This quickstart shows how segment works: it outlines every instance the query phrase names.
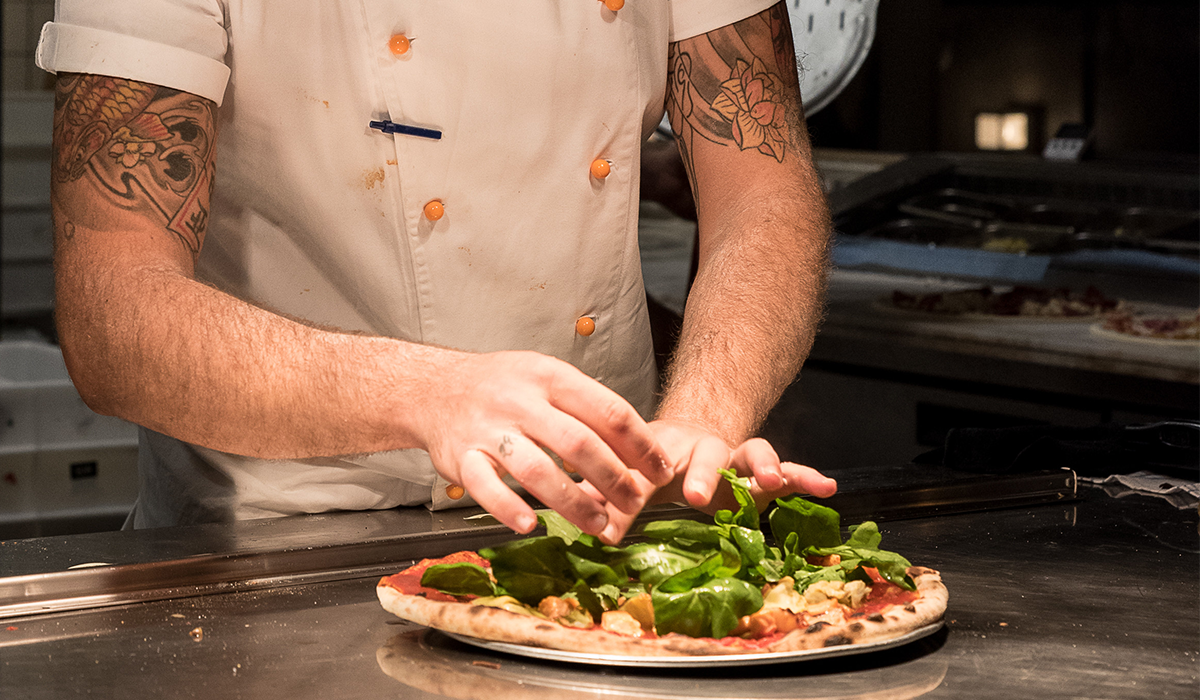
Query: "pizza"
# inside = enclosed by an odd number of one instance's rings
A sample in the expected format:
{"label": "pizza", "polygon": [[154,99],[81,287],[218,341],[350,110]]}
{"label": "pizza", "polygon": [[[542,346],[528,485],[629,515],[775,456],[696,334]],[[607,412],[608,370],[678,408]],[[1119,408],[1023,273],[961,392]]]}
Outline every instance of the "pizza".
{"label": "pizza", "polygon": [[792,652],[892,640],[941,622],[949,597],[938,571],[912,564],[898,554],[878,548],[882,537],[875,523],[867,521],[851,529],[844,542],[837,512],[795,496],[778,500],[768,519],[775,544],[768,543],[745,478],[723,471],[739,501],[739,511],[719,510],[712,525],[690,520],[651,521],[639,531],[640,541],[620,547],[606,546],[550,511],[539,515],[548,533],[473,552],[466,551],[424,561],[378,581],[377,594],[384,609],[410,622],[476,639],[571,652],[617,656],[686,657]]}
{"label": "pizza", "polygon": [[1122,309],[1106,315],[1103,321],[1093,329],[1097,334],[1115,338],[1156,342],[1181,343],[1200,343],[1200,310],[1183,314],[1137,312],[1127,309]]}
{"label": "pizza", "polygon": [[890,303],[893,308],[944,316],[981,316],[1003,318],[1080,319],[1097,317],[1104,313],[1116,310],[1123,306],[1121,302],[1107,297],[1094,287],[1090,287],[1081,294],[1077,294],[1066,288],[1047,288],[1020,285],[1009,288],[987,286],[947,292],[913,294],[899,290],[893,292]]}

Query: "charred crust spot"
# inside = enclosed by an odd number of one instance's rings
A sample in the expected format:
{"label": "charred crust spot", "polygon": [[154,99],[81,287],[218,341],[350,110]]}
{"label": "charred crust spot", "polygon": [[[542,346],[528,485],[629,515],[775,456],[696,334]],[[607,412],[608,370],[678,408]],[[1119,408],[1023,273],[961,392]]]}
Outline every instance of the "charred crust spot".
{"label": "charred crust spot", "polygon": [[878,612],[873,614],[869,615],[867,619],[873,622],[884,622],[884,616]]}
{"label": "charred crust spot", "polygon": [[914,605],[910,603],[904,606],[904,610],[911,613],[916,613],[916,609]]}
{"label": "charred crust spot", "polygon": [[861,622],[854,622],[847,627],[848,631],[855,633],[861,632],[864,628]]}
{"label": "charred crust spot", "polygon": [[848,644],[852,641],[845,636],[839,635],[832,635],[825,640],[823,646],[828,647]]}
{"label": "charred crust spot", "polygon": [[472,616],[477,616],[485,613],[483,612],[486,610],[492,609],[485,606],[476,605],[468,608],[468,614]]}
{"label": "charred crust spot", "polygon": [[549,632],[555,630],[556,628],[555,626],[545,623],[541,623],[536,625],[534,629],[541,632]]}
{"label": "charred crust spot", "polygon": [[853,619],[856,618],[860,618],[864,616],[864,612],[857,612],[850,615],[849,614],[849,618]]}
{"label": "charred crust spot", "polygon": [[815,623],[806,628],[805,633],[808,634],[814,633],[820,630],[829,625],[829,623],[823,621],[819,621]]}

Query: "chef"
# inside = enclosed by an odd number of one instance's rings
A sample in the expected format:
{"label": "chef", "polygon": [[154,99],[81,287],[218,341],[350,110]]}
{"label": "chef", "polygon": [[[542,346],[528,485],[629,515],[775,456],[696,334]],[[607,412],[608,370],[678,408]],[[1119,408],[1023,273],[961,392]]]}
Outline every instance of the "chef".
{"label": "chef", "polygon": [[[130,523],[138,527],[424,504],[437,509],[474,500],[519,533],[535,527],[535,513],[514,490],[518,485],[583,528],[615,543],[646,503],[669,499],[711,509],[729,503],[716,470],[729,466],[751,479],[760,500],[795,491],[829,496],[837,485],[808,467],[783,462],[754,432],[806,357],[819,319],[829,225],[805,133],[786,9],[761,0],[516,0],[506,3],[278,0],[61,0],[38,45],[37,65],[57,74],[53,174],[57,317],[62,348],[75,384],[90,407],[140,424],[139,495]],[[639,149],[668,107],[697,201],[700,265],[666,384],[658,398],[637,241]]]}

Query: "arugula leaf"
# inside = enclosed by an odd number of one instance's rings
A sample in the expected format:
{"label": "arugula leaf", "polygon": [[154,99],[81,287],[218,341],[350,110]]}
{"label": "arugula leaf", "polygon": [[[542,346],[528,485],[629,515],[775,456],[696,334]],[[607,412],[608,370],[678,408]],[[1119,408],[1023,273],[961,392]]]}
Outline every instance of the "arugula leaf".
{"label": "arugula leaf", "polygon": [[877,525],[871,521],[865,521],[859,525],[850,527],[850,536],[845,544],[850,547],[868,549],[877,549],[883,537],[879,532]]}
{"label": "arugula leaf", "polygon": [[807,564],[793,574],[795,581],[794,589],[802,594],[809,586],[820,581],[847,581],[850,574],[859,568],[857,559],[843,561],[836,565],[824,567]]}
{"label": "arugula leaf", "polygon": [[653,539],[667,541],[674,540],[686,545],[697,544],[711,544],[716,545],[725,535],[725,529],[716,525],[706,524],[690,520],[665,520],[649,522],[642,530],[642,534]]}
{"label": "arugula leaf", "polygon": [[664,580],[657,584],[657,589],[669,592],[679,592],[688,590],[715,578],[727,578],[736,575],[741,567],[741,557],[735,546],[727,540],[722,540],[720,550],[714,553],[698,565],[680,572]]}
{"label": "arugula leaf", "polygon": [[608,563],[614,560],[613,552],[608,551],[617,549],[602,546],[592,537],[592,543],[582,537],[568,546],[566,550],[566,556],[575,574],[589,585],[594,587],[607,584],[616,585],[627,579],[627,575],[620,574]]}
{"label": "arugula leaf", "polygon": [[538,510],[537,515],[539,523],[546,529],[549,536],[557,536],[569,545],[578,540],[583,533],[579,528],[555,511],[551,510]]}
{"label": "arugula leaf", "polygon": [[736,514],[728,510],[718,510],[714,517],[715,521],[720,525],[734,525],[756,530],[760,528],[759,514],[751,490],[751,480],[746,477],[738,477],[735,471],[728,469],[722,469],[718,471],[731,486],[735,497],[740,506]]}
{"label": "arugula leaf", "polygon": [[421,585],[436,589],[442,592],[458,596],[470,595],[481,596],[479,597],[499,595],[485,568],[476,564],[467,562],[438,564],[428,567],[422,574]]}
{"label": "arugula leaf", "polygon": [[[599,599],[604,610],[612,610],[618,607],[617,601],[622,594],[622,589],[615,585],[605,584],[606,585],[597,586],[592,589],[594,593]],[[627,598],[632,596],[626,595]]]}
{"label": "arugula leaf", "polygon": [[816,547],[834,547],[842,544],[839,513],[829,508],[807,501],[797,496],[777,500],[778,507],[774,509],[769,517],[770,527],[776,542],[786,542],[791,533],[797,534],[799,548]]}
{"label": "arugula leaf", "polygon": [[861,564],[871,566],[877,569],[882,578],[902,588],[909,590],[915,590],[915,584],[905,571],[912,565],[909,561],[897,553],[877,549],[870,557],[863,557]]}
{"label": "arugula leaf", "polygon": [[730,533],[732,541],[740,552],[743,567],[747,568],[755,566],[768,555],[763,533],[757,529],[751,529],[735,525],[731,527]]}
{"label": "arugula leaf", "polygon": [[586,582],[579,580],[573,588],[565,596],[574,596],[582,608],[588,611],[591,615],[593,621],[600,621],[603,612],[605,608],[600,598]]}
{"label": "arugula leaf", "polygon": [[783,577],[790,574],[785,573],[786,567],[785,562],[778,558],[763,558],[754,568],[755,573],[762,578],[764,582],[775,583],[779,582]]}
{"label": "arugula leaf", "polygon": [[655,615],[656,630],[660,635],[674,632],[694,637],[724,638],[735,626],[740,617],[754,613],[762,607],[762,594],[758,588],[747,582],[734,578],[718,578],[686,591],[669,592],[656,588],[651,592]]}
{"label": "arugula leaf", "polygon": [[[869,566],[877,569],[881,577],[888,581],[908,590],[915,590],[915,585],[905,571],[912,565],[909,561],[897,553],[878,549],[882,536],[879,532],[877,524],[871,521],[866,521],[852,529],[851,536],[844,545],[820,548],[812,547],[806,549],[805,553],[820,556],[837,554],[841,557],[843,566],[852,563],[856,566]],[[797,589],[801,590],[797,580]]]}
{"label": "arugula leaf", "polygon": [[698,551],[693,551],[671,544],[658,542],[632,544],[625,548],[622,565],[641,582],[655,586],[662,581],[680,572],[697,566],[712,554],[712,548],[705,548]]}
{"label": "arugula leaf", "polygon": [[543,536],[513,541],[494,549],[481,550],[480,554],[490,560],[493,574],[497,582],[507,593],[523,603],[536,607],[545,596],[560,595],[572,589],[578,579],[566,554],[566,545],[562,539],[556,536]]}

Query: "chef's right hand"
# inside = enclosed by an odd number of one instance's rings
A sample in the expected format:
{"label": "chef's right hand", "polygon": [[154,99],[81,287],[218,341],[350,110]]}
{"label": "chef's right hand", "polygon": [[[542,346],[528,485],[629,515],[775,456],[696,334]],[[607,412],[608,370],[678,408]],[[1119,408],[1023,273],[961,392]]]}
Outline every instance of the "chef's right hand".
{"label": "chef's right hand", "polygon": [[[674,471],[648,425],[622,397],[564,361],[532,352],[502,352],[483,354],[463,353],[436,378],[428,410],[422,417],[419,432],[437,470],[447,480],[464,488],[474,500],[507,526],[524,535],[537,525],[535,511],[501,480],[508,473],[532,495],[588,533],[616,543],[625,532],[604,531],[610,519],[627,525],[645,504],[647,493],[634,480],[631,468],[659,487],[672,479]],[[603,503],[585,493],[541,448],[545,447],[570,465],[605,497]]]}

